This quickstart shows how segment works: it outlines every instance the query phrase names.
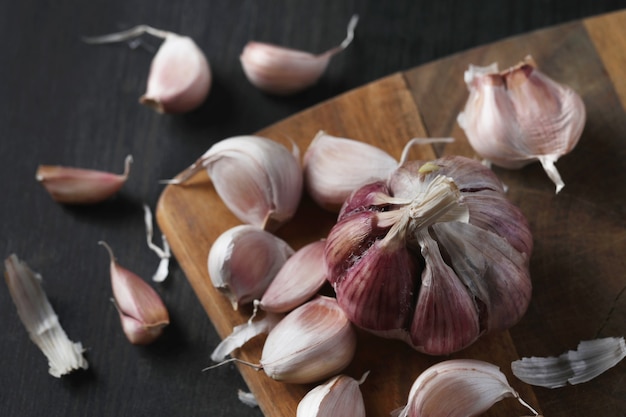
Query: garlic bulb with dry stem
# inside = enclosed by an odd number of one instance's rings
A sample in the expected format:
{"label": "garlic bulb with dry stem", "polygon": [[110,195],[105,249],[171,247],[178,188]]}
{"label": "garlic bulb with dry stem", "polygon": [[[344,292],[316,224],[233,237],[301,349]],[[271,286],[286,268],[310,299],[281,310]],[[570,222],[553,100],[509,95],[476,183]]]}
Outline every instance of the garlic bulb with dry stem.
{"label": "garlic bulb with dry stem", "polygon": [[213,286],[226,295],[231,302],[235,310],[241,305],[249,303],[261,298],[265,291],[289,257],[293,255],[294,250],[283,240],[271,233],[250,225],[238,225],[222,233],[215,241],[210,249],[207,262],[209,275]]}
{"label": "garlic bulb with dry stem", "polygon": [[119,42],[133,39],[146,33],[164,40],[152,61],[145,94],[139,98],[139,102],[161,113],[183,113],[195,109],[204,102],[210,90],[212,79],[210,67],[205,55],[191,38],[145,25],[140,25],[125,31],[101,36],[83,38],[85,42],[96,44]]}
{"label": "garlic bulb with dry stem", "polygon": [[132,344],[141,345],[149,344],[156,340],[162,333],[164,328],[169,324],[169,314],[163,302],[157,292],[141,278],[132,272],[118,264],[110,247],[106,242],[100,241],[99,244],[105,247],[109,255],[110,261],[110,276],[114,299],[114,304],[119,314],[123,330],[127,338]]}
{"label": "garlic bulb with dry stem", "polygon": [[314,388],[305,395],[299,403],[297,409],[297,417],[339,417],[343,416],[356,417],[365,417],[366,415],[364,400],[359,386],[364,382],[369,372],[366,372],[358,382],[353,378],[343,374],[335,376],[328,381]]}
{"label": "garlic bulb with dry stem", "polygon": [[288,95],[304,90],[317,82],[326,69],[332,56],[344,50],[351,42],[354,36],[354,30],[358,21],[358,16],[354,15],[351,19],[348,26],[346,39],[338,46],[318,55],[260,42],[249,42],[244,48],[240,58],[244,72],[250,82],[264,92],[279,95]]}
{"label": "garlic bulb with dry stem", "polygon": [[519,395],[509,384],[504,374],[495,365],[482,361],[467,359],[457,359],[444,361],[432,366],[419,375],[411,388],[407,405],[400,412],[399,417],[435,417],[439,416],[454,417],[468,417],[478,415],[486,411],[497,402],[506,398],[515,398],[536,416],[540,415],[531,406],[521,399]]}
{"label": "garlic bulb with dry stem", "polygon": [[214,145],[193,164],[175,178],[165,182],[171,184],[182,184],[200,170],[205,169],[212,181],[216,191],[228,208],[242,221],[273,232],[293,217],[298,207],[302,192],[302,172],[299,161],[299,150],[295,144],[292,153],[284,146],[272,140],[258,136],[236,136],[222,140]]}
{"label": "garlic bulb with dry stem", "polygon": [[30,338],[39,348],[48,360],[49,373],[53,376],[58,378],[75,370],[88,368],[88,363],[83,355],[84,349],[80,342],[71,342],[61,325],[58,317],[49,301],[47,296],[41,284],[42,279],[40,275],[32,271],[25,262],[21,261],[15,254],[11,254],[5,261],[5,279],[12,299],[17,309],[18,314],[28,333]]}
{"label": "garlic bulb with dry stem", "polygon": [[119,191],[125,183],[128,178],[130,170],[130,166],[133,160],[131,154],[125,158],[124,174],[117,174],[96,170],[61,166],[45,165],[40,165],[37,170],[36,174],[36,178],[45,188],[55,201],[66,204],[93,204],[101,202],[109,198]]}
{"label": "garlic bulb with dry stem", "polygon": [[436,355],[449,354],[470,345],[484,332],[504,330],[516,323],[526,311],[531,295],[531,285],[528,266],[532,245],[532,237],[526,220],[521,211],[507,200],[501,183],[493,172],[477,161],[454,155],[431,161],[410,161],[399,167],[387,181],[378,181],[356,190],[343,206],[337,222],[328,235],[325,256],[329,271],[329,280],[335,290],[338,302],[353,323],[362,328],[382,336],[404,340],[419,351]]}
{"label": "garlic bulb with dry stem", "polygon": [[565,185],[554,164],[562,156],[573,150],[582,134],[586,118],[585,105],[581,98],[572,88],[556,82],[537,69],[535,62],[528,56],[524,61],[500,73],[495,63],[487,67],[478,67],[471,65],[465,75],[465,80],[470,92],[464,111],[458,115],[458,123],[463,128],[470,143],[478,154],[499,166],[511,169],[518,169],[534,161],[539,161],[549,177],[555,184],[557,194]]}

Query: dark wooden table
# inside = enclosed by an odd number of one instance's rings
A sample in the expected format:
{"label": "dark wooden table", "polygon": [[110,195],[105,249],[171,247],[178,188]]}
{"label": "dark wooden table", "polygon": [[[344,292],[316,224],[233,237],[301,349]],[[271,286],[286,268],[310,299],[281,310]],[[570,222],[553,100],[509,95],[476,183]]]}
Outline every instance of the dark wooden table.
{"label": "dark wooden table", "polygon": [[[57,380],[48,374],[46,360],[24,331],[4,283],[0,293],[0,416],[261,416],[260,410],[249,408],[237,399],[237,389],[248,389],[234,367],[226,366],[205,374],[200,370],[210,363],[209,353],[220,340],[181,270],[173,261],[167,282],[155,286],[168,306],[172,321],[161,340],[148,347],[132,347],[122,334],[117,313],[112,304],[106,252],[96,243],[105,239],[114,249],[121,264],[149,279],[159,260],[145,243],[142,203],[154,208],[163,187],[157,180],[174,176],[215,142],[229,136],[252,133],[308,107],[366,83],[469,48],[533,30],[626,7],[625,1],[544,1],[506,2],[483,0],[474,2],[452,1],[245,1],[68,1],[28,1],[4,2],[0,7],[3,53],[0,89],[0,165],[3,195],[0,252],[5,257],[14,252],[43,276],[46,291],[69,337],[84,344],[90,369]],[[208,101],[198,110],[182,116],[160,115],[136,103],[143,91],[156,40],[134,50],[123,45],[93,46],[82,43],[80,37],[125,29],[141,23],[191,36],[206,53],[213,68],[214,84]],[[334,60],[317,86],[290,98],[277,98],[259,92],[246,81],[238,57],[246,41],[255,39],[321,53],[344,38],[346,23],[354,12],[361,16],[354,43]],[[34,178],[38,164],[61,164],[120,172],[126,154],[135,156],[130,178],[120,194],[110,201],[91,207],[66,207],[53,202]],[[557,400],[543,404],[546,415],[556,414],[560,408]]]}

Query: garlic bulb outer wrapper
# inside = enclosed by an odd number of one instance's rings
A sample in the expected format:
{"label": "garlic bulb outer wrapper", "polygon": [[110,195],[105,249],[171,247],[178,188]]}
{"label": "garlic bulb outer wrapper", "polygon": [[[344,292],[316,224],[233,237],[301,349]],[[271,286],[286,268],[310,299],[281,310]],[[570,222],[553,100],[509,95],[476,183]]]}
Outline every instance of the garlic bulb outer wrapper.
{"label": "garlic bulb outer wrapper", "polygon": [[67,204],[93,204],[101,202],[109,198],[119,191],[127,180],[130,172],[130,166],[133,160],[131,154],[125,158],[125,165],[123,174],[117,174],[96,170],[62,166],[44,165],[39,165],[36,174],[36,178],[56,202]]}
{"label": "garlic bulb outer wrapper", "polygon": [[41,284],[42,279],[40,275],[32,271],[25,262],[21,261],[15,254],[11,254],[5,261],[5,279],[12,299],[17,309],[18,314],[31,339],[48,359],[49,373],[53,376],[58,378],[75,370],[88,368],[88,363],[83,355],[84,349],[80,342],[71,342],[61,325],[57,316]]}
{"label": "garlic bulb outer wrapper", "polygon": [[243,222],[271,231],[275,231],[294,216],[300,201],[303,186],[302,171],[299,161],[299,150],[295,145],[292,152],[282,145],[272,140],[258,136],[236,136],[222,140],[214,145],[192,165],[168,183],[175,184],[183,183],[201,169],[206,169],[218,194],[226,206]]}
{"label": "garlic bulb outer wrapper", "polygon": [[260,42],[251,41],[243,49],[240,59],[245,75],[254,86],[267,93],[286,96],[299,92],[315,84],[325,71],[332,57],[346,48],[352,41],[358,18],[355,14],[350,21],[347,29],[348,33],[346,38],[341,45],[331,49],[321,54],[317,55],[306,52]]}
{"label": "garlic bulb outer wrapper", "polygon": [[584,103],[580,96],[568,86],[558,83],[537,69],[532,57],[528,57],[517,65],[499,73],[496,64],[486,67],[471,66],[465,74],[465,80],[470,92],[464,111],[458,115],[458,123],[463,128],[470,143],[479,155],[504,168],[518,169],[534,161],[540,161],[549,178],[555,183],[557,193],[565,186],[554,164],[562,156],[572,151],[581,137],[586,119],[586,111]]}
{"label": "garlic bulb outer wrapper", "polygon": [[162,334],[163,330],[169,323],[169,314],[160,296],[150,285],[137,275],[117,263],[112,250],[106,242],[101,241],[98,243],[105,247],[110,257],[110,274],[115,306],[119,314],[124,333],[130,342],[137,345],[146,345],[152,343]]}
{"label": "garlic bulb outer wrapper", "polygon": [[294,255],[294,250],[284,241],[271,233],[250,225],[238,225],[222,233],[215,241],[210,249],[207,262],[209,275],[213,285],[227,296],[235,310],[241,305],[250,303],[260,298],[290,256]]}
{"label": "garlic bulb outer wrapper", "polygon": [[374,182],[354,191],[344,204],[337,222],[328,235],[325,256],[329,271],[329,281],[334,287],[339,304],[357,326],[379,335],[403,340],[419,351],[436,355],[448,354],[463,349],[485,332],[503,330],[518,322],[528,306],[532,290],[528,268],[528,261],[533,244],[527,221],[520,211],[507,200],[500,182],[493,172],[477,161],[455,155],[431,161],[412,161],[404,163],[385,181]]}
{"label": "garlic bulb outer wrapper", "polygon": [[307,393],[298,404],[296,417],[335,417],[339,416],[362,417],[366,416],[364,400],[359,385],[363,383],[369,372],[367,372],[360,381],[346,375],[337,375],[326,382],[317,386]]}
{"label": "garlic bulb outer wrapper", "polygon": [[374,180],[385,179],[397,167],[398,163],[393,157],[377,147],[356,140],[332,136],[321,131],[315,136],[304,155],[303,163],[305,186],[309,194],[319,206],[330,211],[338,211],[345,200],[354,190]]}
{"label": "garlic bulb outer wrapper", "polygon": [[312,383],[322,380],[338,373],[352,362],[356,348],[356,333],[349,320],[334,298],[323,296],[318,296],[312,300],[300,306],[289,313],[272,329],[268,335],[263,348],[260,363],[265,373],[273,379],[289,383]]}

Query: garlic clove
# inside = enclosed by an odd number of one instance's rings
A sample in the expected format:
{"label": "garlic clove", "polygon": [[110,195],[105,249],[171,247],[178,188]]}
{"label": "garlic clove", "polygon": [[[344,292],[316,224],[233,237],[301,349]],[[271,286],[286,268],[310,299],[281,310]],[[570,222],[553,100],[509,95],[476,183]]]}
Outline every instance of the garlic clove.
{"label": "garlic clove", "polygon": [[315,137],[303,157],[303,165],[306,189],[315,202],[323,208],[332,211],[337,211],[352,192],[362,186],[375,180],[384,179],[397,167],[398,163],[393,157],[376,147],[356,140],[331,136],[321,130]]}
{"label": "garlic clove", "polygon": [[279,95],[290,95],[306,89],[316,83],[326,69],[332,57],[346,48],[352,41],[354,34],[354,30],[358,21],[358,16],[354,15],[351,19],[348,26],[346,39],[338,46],[318,55],[306,52],[259,42],[249,42],[243,49],[240,59],[245,74],[249,81],[258,88],[267,93]]}
{"label": "garlic clove", "polygon": [[146,33],[164,40],[152,61],[145,94],[138,101],[160,113],[182,113],[190,111],[200,106],[205,100],[209,93],[212,82],[212,76],[210,66],[205,55],[191,38],[171,32],[153,28],[147,25],[140,25],[125,31],[101,36],[83,38],[86,43],[101,44],[125,41],[136,38]]}
{"label": "garlic clove", "polygon": [[166,181],[171,184],[179,184],[183,183],[201,169],[206,169],[218,194],[229,209],[243,222],[271,231],[275,231],[294,216],[299,204],[302,192],[302,172],[299,162],[299,150],[295,145],[292,152],[279,143],[260,136],[236,136],[222,140],[211,147],[205,154],[173,180]]}
{"label": "garlic clove", "polygon": [[310,383],[319,381],[336,374],[342,370],[352,361],[356,348],[356,333],[347,317],[334,298],[319,296],[290,312],[271,330],[266,339],[262,352],[260,363],[265,373],[271,378],[288,383]]}
{"label": "garlic clove", "polygon": [[75,370],[88,368],[88,363],[83,355],[84,349],[81,343],[71,341],[60,324],[59,319],[49,301],[41,283],[41,276],[30,269],[27,264],[19,259],[15,254],[11,254],[5,261],[5,279],[12,299],[17,309],[18,314],[28,333],[30,338],[48,359],[49,373],[53,376],[58,378]]}
{"label": "garlic clove", "polygon": [[519,395],[509,384],[505,376],[497,366],[483,361],[467,359],[455,359],[441,362],[430,367],[417,377],[411,388],[407,404],[400,413],[399,417],[442,416],[455,417],[461,417],[478,415],[486,411],[497,402],[506,398],[515,398],[536,416],[539,414],[529,405],[521,399]]}
{"label": "garlic clove", "polygon": [[296,417],[323,417],[328,416],[332,417],[339,416],[365,417],[365,406],[362,394],[359,386],[363,383],[369,372],[366,372],[363,376],[360,381],[346,375],[337,375],[326,382],[317,386],[307,393],[298,404]]}
{"label": "garlic clove", "polygon": [[161,335],[165,326],[169,325],[169,314],[163,302],[157,292],[140,277],[118,264],[110,247],[105,241],[98,242],[107,249],[110,259],[110,274],[115,306],[118,311],[125,335],[132,344],[143,345],[151,343]]}
{"label": "garlic clove", "polygon": [[524,62],[499,73],[495,64],[489,67],[470,66],[464,77],[470,92],[464,111],[458,117],[458,123],[463,128],[470,143],[479,155],[504,168],[516,169],[535,161],[540,161],[549,178],[555,183],[557,193],[565,186],[554,164],[562,156],[572,151],[580,139],[586,120],[586,112],[584,103],[580,96],[568,86],[558,83],[537,69],[532,57],[526,57]]}
{"label": "garlic clove", "polygon": [[215,241],[210,249],[207,262],[208,270],[212,284],[229,298],[235,311],[241,305],[253,302],[256,299],[260,299],[273,279],[294,251],[285,241],[268,232],[251,225],[238,225],[222,233]]}
{"label": "garlic clove", "polygon": [[326,266],[323,258],[325,245],[325,240],[319,240],[306,245],[297,251],[288,259],[267,288],[260,300],[256,303],[262,310],[277,313],[287,312],[302,304],[314,296],[326,281]]}
{"label": "garlic clove", "polygon": [[570,350],[556,357],[528,357],[512,362],[511,367],[514,375],[521,380],[531,385],[540,386],[548,388],[556,388],[565,386],[569,383],[573,385],[586,382],[596,377],[616,365],[626,357],[626,344],[623,337],[609,337],[584,341],[580,342],[576,350]]}
{"label": "garlic clove", "polygon": [[101,202],[107,199],[119,191],[125,183],[128,177],[130,170],[130,166],[133,160],[132,156],[128,155],[125,160],[125,166],[123,174],[120,175],[102,171],[62,166],[44,165],[39,165],[36,174],[36,179],[40,182],[55,201],[66,204],[93,204]]}

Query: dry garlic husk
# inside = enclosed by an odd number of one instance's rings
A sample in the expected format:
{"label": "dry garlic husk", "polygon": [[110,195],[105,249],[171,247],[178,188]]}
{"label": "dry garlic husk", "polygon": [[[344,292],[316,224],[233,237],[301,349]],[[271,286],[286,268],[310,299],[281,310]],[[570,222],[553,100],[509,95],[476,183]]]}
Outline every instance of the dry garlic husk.
{"label": "dry garlic husk", "polygon": [[171,251],[166,237],[163,233],[161,236],[163,244],[163,249],[153,243],[153,226],[152,213],[148,205],[144,204],[144,220],[146,228],[146,240],[149,248],[159,256],[160,260],[159,265],[156,272],[153,274],[152,279],[155,282],[162,282],[167,278],[169,271],[169,263],[171,256]]}
{"label": "dry garlic husk", "polygon": [[410,161],[400,166],[387,181],[378,181],[354,191],[341,210],[337,223],[328,234],[325,256],[329,271],[329,280],[335,290],[339,304],[354,324],[381,336],[402,339],[419,351],[435,355],[443,355],[460,350],[471,344],[484,332],[505,330],[517,322],[525,312],[531,296],[531,284],[528,267],[532,244],[532,237],[526,220],[520,210],[507,200],[501,183],[494,173],[477,161],[459,156],[450,156],[431,161]]}
{"label": "dry garlic husk", "polygon": [[325,240],[319,240],[306,245],[295,252],[284,264],[263,294],[260,300],[255,301],[255,305],[268,312],[281,313],[287,312],[302,304],[314,296],[325,283],[327,276],[324,256]]}
{"label": "dry garlic husk", "polygon": [[110,258],[110,269],[111,283],[114,297],[113,301],[119,314],[123,330],[127,338],[132,344],[141,345],[149,344],[156,340],[162,333],[164,328],[169,324],[169,314],[162,300],[156,291],[140,277],[118,264],[109,245],[100,240],[99,244],[106,248]]}
{"label": "dry garlic husk", "polygon": [[103,171],[71,167],[50,165],[39,165],[36,174],[36,178],[45,188],[55,201],[66,204],[93,204],[101,202],[109,198],[119,191],[125,183],[129,175],[132,156],[128,155],[125,160],[125,166],[123,174],[115,174]]}
{"label": "dry garlic husk", "polygon": [[249,320],[245,323],[234,327],[232,332],[225,338],[221,342],[214,350],[211,355],[211,359],[215,362],[221,362],[236,349],[240,348],[250,340],[260,335],[269,333],[284,316],[281,314],[267,313],[262,318],[254,320],[254,317]]}
{"label": "dry garlic husk", "polygon": [[260,136],[236,136],[222,140],[214,145],[192,165],[168,183],[173,184],[181,184],[202,169],[206,169],[218,194],[229,209],[244,223],[251,224],[270,231],[274,231],[293,217],[299,204],[302,192],[302,171],[299,161],[299,151],[295,144],[292,152],[279,143]]}
{"label": "dry garlic husk", "polygon": [[160,113],[182,113],[190,111],[200,106],[205,100],[210,90],[212,79],[210,67],[205,55],[191,38],[167,31],[156,29],[146,25],[140,25],[126,31],[102,36],[84,38],[85,42],[98,44],[124,41],[136,38],[146,33],[164,40],[152,61],[148,78],[146,92],[138,101]]}
{"label": "dry garlic husk", "polygon": [[497,366],[483,361],[466,359],[458,359],[444,361],[432,366],[423,372],[415,381],[410,391],[408,402],[398,417],[424,417],[429,416],[464,417],[475,416],[484,412],[497,402],[506,398],[517,398],[520,403],[538,417],[537,412],[520,398],[519,394],[510,386],[505,376]]}
{"label": "dry garlic husk", "polygon": [[572,151],[578,142],[585,124],[586,114],[584,103],[579,95],[570,87],[556,82],[540,71],[531,57],[527,57],[524,61],[509,69],[499,72],[496,64],[486,67],[479,67],[470,65],[464,76],[470,92],[464,111],[458,117],[458,123],[463,128],[470,143],[478,154],[499,166],[511,169],[517,169],[538,160],[549,177],[555,184],[557,193],[565,186],[554,164],[562,156]]}
{"label": "dry garlic husk", "polygon": [[356,333],[349,320],[334,298],[323,296],[319,296],[288,313],[269,333],[263,347],[260,366],[268,376],[274,379],[288,383],[313,383],[327,378],[340,372],[352,361],[356,348]]}
{"label": "dry garlic husk", "polygon": [[352,41],[354,34],[354,30],[358,21],[358,16],[354,15],[351,19],[348,26],[346,39],[338,46],[318,55],[306,52],[264,43],[251,41],[244,48],[240,58],[245,75],[252,84],[264,92],[279,95],[290,95],[301,91],[315,84],[325,71],[332,57],[346,48]]}
{"label": "dry garlic husk", "polygon": [[358,381],[351,377],[343,374],[335,376],[328,381],[315,387],[305,395],[299,403],[297,409],[297,417],[325,417],[323,416],[336,417],[342,416],[351,417],[366,417],[364,400],[359,386],[363,383],[369,372],[366,372],[361,379]]}
{"label": "dry garlic husk", "polygon": [[5,261],[5,279],[12,299],[16,306],[18,314],[31,339],[48,359],[49,373],[58,378],[75,370],[88,368],[88,363],[83,355],[84,350],[81,343],[71,341],[60,324],[58,317],[53,309],[41,284],[41,276],[30,269],[27,264],[19,259],[15,254],[11,254]]}
{"label": "dry garlic husk", "polygon": [[586,382],[596,377],[616,365],[626,357],[626,344],[623,337],[609,337],[580,342],[576,350],[571,350],[556,357],[526,357],[513,362],[511,366],[514,375],[528,384],[550,388],[556,388],[571,384],[578,384]]}
{"label": "dry garlic husk", "polygon": [[294,254],[294,250],[283,240],[269,232],[263,230],[251,225],[238,225],[222,233],[214,242],[209,252],[207,264],[209,274],[212,284],[229,298],[235,311],[240,305],[251,303],[255,300],[260,299],[265,291],[289,257]]}

